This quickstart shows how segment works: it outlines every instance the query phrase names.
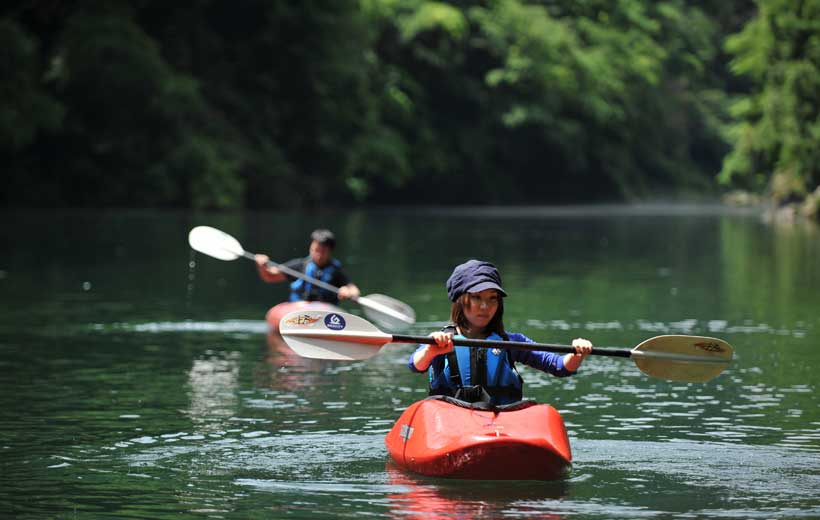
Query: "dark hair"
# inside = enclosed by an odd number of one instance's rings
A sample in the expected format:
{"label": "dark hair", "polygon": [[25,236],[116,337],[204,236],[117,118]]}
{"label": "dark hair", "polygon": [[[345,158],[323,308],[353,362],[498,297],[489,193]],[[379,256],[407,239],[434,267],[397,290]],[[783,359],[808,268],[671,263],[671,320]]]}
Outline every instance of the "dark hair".
{"label": "dark hair", "polygon": [[[471,305],[470,297],[470,293],[464,293],[452,304],[451,311],[451,320],[462,332],[469,331],[470,325],[464,312],[465,307]],[[499,294],[498,303],[498,307],[495,314],[492,319],[487,325],[486,330],[490,334],[494,332],[507,341],[508,336],[504,328],[503,321],[503,314],[504,310],[503,299]]]}
{"label": "dark hair", "polygon": [[316,229],[310,234],[311,241],[315,241],[321,244],[326,245],[332,249],[335,248],[336,243],[335,236],[332,232],[326,229]]}

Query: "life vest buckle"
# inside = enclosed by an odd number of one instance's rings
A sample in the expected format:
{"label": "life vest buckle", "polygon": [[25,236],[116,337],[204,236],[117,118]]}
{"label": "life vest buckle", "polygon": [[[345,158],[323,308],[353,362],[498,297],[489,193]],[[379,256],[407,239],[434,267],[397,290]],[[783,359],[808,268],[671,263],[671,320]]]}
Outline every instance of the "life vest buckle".
{"label": "life vest buckle", "polygon": [[456,392],[454,397],[456,399],[471,403],[482,402],[491,402],[491,397],[485,388],[479,385],[468,386],[460,387]]}

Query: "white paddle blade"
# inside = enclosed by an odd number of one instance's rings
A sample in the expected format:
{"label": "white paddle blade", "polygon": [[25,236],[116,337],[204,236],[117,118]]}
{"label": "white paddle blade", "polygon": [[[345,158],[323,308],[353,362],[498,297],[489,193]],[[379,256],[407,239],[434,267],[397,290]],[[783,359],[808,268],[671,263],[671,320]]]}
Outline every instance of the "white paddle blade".
{"label": "white paddle blade", "polygon": [[189,244],[191,248],[212,257],[222,260],[233,260],[243,255],[244,251],[239,242],[231,236],[215,228],[207,226],[196,226],[189,233]]}
{"label": "white paddle blade", "polygon": [[409,326],[414,324],[416,320],[415,312],[410,306],[405,303],[388,296],[381,294],[371,294],[357,299],[357,303],[363,307],[365,315],[371,320],[377,323],[382,327],[389,330],[404,330]]}
{"label": "white paddle blade", "polygon": [[286,315],[280,320],[279,333],[290,348],[300,356],[308,358],[332,360],[360,360],[367,359],[378,353],[382,346],[392,340],[392,336],[382,332],[365,320],[354,315],[339,312],[317,311],[296,311]]}
{"label": "white paddle blade", "polygon": [[726,342],[716,338],[698,336],[676,335],[667,335],[650,338],[633,349],[631,357],[639,368],[645,373],[660,378],[672,381],[695,382],[706,382],[720,374],[731,362],[733,355],[733,348]]}

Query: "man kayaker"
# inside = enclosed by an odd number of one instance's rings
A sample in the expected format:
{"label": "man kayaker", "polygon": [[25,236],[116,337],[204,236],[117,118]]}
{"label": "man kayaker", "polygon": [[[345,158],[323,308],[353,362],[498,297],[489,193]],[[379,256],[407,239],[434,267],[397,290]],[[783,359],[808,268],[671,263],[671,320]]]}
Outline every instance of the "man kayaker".
{"label": "man kayaker", "polygon": [[501,341],[520,341],[533,343],[534,341],[520,333],[506,333],[503,323],[503,298],[507,296],[501,285],[500,273],[493,263],[473,259],[455,267],[445,286],[452,304],[451,313],[452,324],[430,335],[436,340],[437,345],[420,345],[410,357],[408,365],[412,372],[429,372],[430,395],[447,395],[471,402],[488,399],[492,404],[508,404],[522,399],[523,381],[515,368],[515,362],[520,362],[559,377],[573,376],[584,359],[592,350],[592,343],[579,337],[572,342],[575,353],[563,355],[544,351],[511,350],[500,348],[472,348],[452,345],[454,335],[467,338]]}
{"label": "man kayaker", "polygon": [[324,282],[339,288],[338,294],[323,288],[317,287],[306,280],[293,277],[284,273],[274,266],[268,266],[269,257],[262,254],[255,255],[259,277],[266,282],[275,283],[291,279],[289,301],[319,301],[336,304],[341,299],[357,298],[360,294],[359,288],[353,283],[342,269],[342,263],[333,257],[333,253],[336,243],[334,234],[326,229],[317,229],[312,232],[308,256],[290,260],[282,265],[296,271],[302,272],[307,276]]}

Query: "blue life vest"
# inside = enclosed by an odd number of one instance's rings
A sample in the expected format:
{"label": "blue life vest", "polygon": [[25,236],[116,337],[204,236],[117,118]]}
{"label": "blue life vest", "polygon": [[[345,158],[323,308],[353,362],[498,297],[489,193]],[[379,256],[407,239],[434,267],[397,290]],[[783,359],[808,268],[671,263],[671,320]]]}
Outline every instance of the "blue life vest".
{"label": "blue life vest", "polygon": [[[514,366],[510,351],[499,348],[473,348],[458,346],[446,357],[443,370],[439,374],[434,373],[432,366],[429,371],[430,385],[430,395],[445,395],[454,396],[460,387],[479,386],[484,388],[491,398],[491,403],[497,405],[507,404],[521,400],[523,392],[523,381]],[[505,341],[498,334],[493,333],[486,340]],[[456,335],[457,339],[465,336]]]}
{"label": "blue life vest", "polygon": [[[311,283],[300,278],[290,284],[290,301],[320,301],[332,303],[338,303],[338,295],[335,293],[326,289],[315,287]],[[330,263],[323,268],[319,268],[313,261],[308,259],[305,265],[304,272],[305,275],[322,281],[326,283],[330,284],[334,275],[341,267],[341,262],[336,259],[332,259]]]}

